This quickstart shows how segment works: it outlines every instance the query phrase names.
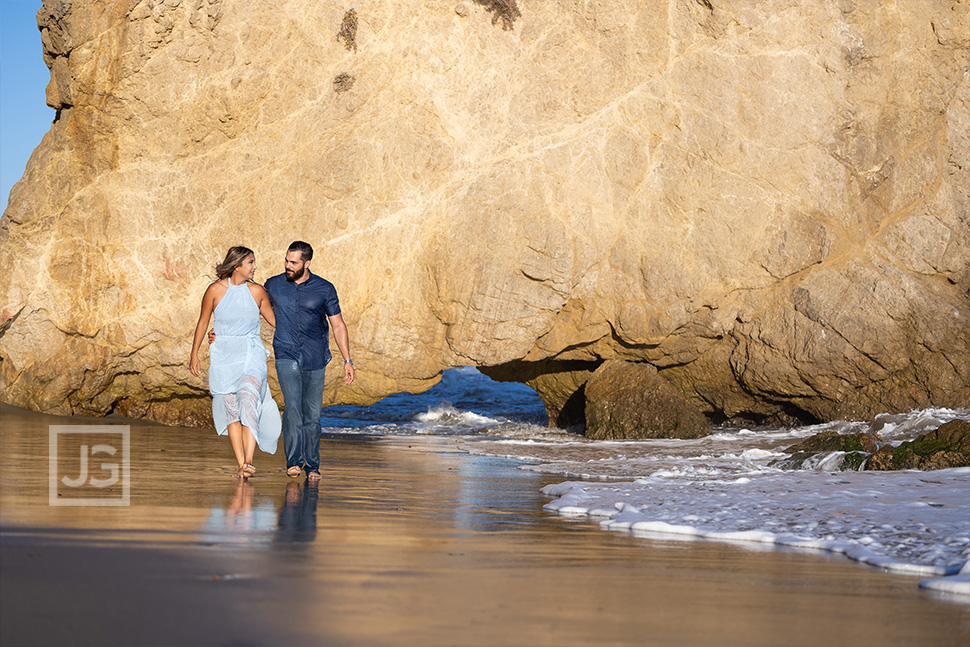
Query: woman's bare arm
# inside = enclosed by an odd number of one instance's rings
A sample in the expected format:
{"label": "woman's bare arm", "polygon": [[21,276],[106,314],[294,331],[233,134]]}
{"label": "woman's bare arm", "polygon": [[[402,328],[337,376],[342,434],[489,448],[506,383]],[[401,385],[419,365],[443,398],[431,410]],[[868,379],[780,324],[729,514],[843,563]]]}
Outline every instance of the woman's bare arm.
{"label": "woman's bare arm", "polygon": [[190,371],[197,377],[201,375],[201,368],[198,356],[198,352],[205,335],[206,330],[215,306],[215,298],[216,294],[215,283],[208,287],[203,296],[200,312],[200,316],[195,331],[190,359]]}
{"label": "woman's bare arm", "polygon": [[268,323],[275,328],[275,315],[268,294],[264,288],[258,284],[250,282],[249,286],[261,314]]}

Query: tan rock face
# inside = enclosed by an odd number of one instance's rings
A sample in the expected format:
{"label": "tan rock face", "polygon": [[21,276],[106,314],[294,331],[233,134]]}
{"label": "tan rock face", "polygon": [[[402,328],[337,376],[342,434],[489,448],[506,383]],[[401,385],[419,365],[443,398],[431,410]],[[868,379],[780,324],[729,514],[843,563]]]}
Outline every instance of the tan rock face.
{"label": "tan rock face", "polygon": [[367,0],[342,5],[305,0],[222,2],[218,0],[46,0],[38,19],[51,78],[47,101],[60,112],[11,195],[0,229],[0,399],[56,414],[124,412],[172,421],[203,419],[209,403],[205,382],[190,375],[187,362],[201,295],[228,246],[242,243],[256,250],[259,280],[281,271],[285,246],[296,238],[315,244],[313,268],[338,286],[359,372],[354,387],[331,382],[326,402],[370,402],[395,391],[428,389],[446,367],[473,364],[534,384],[557,414],[598,365],[609,358],[647,362],[692,405],[715,419],[859,417],[922,406],[967,406],[970,401],[970,17],[966,2],[931,0],[760,3],[740,0],[419,3]]}

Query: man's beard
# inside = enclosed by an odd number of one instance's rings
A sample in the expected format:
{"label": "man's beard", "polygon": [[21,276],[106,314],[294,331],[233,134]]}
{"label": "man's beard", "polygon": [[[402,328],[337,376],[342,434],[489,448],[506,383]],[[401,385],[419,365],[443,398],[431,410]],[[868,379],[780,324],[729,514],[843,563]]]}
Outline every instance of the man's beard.
{"label": "man's beard", "polygon": [[297,270],[289,271],[291,270],[285,270],[284,274],[288,282],[294,282],[300,279],[304,274],[305,270],[305,266]]}

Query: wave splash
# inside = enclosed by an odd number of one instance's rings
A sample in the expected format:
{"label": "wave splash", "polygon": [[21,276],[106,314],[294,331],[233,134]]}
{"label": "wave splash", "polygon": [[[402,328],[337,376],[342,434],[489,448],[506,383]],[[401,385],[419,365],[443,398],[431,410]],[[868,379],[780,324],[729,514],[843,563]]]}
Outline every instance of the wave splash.
{"label": "wave splash", "polygon": [[[416,415],[414,419],[416,422],[431,426],[435,430],[445,431],[442,427],[452,431],[475,427],[481,427],[501,424],[500,420],[492,418],[469,411],[462,411],[457,409],[447,401],[435,407],[430,408],[424,413]],[[429,431],[428,428],[421,431]]]}
{"label": "wave splash", "polygon": [[325,410],[322,422],[325,433],[411,436],[425,435],[453,437],[466,452],[519,460],[520,468],[573,479],[543,489],[552,499],[545,508],[560,515],[589,517],[607,529],[642,536],[739,542],[751,546],[779,546],[835,552],[884,569],[924,576],[921,586],[970,598],[970,467],[931,471],[876,472],[838,471],[838,453],[818,457],[799,470],[781,470],[770,463],[789,456],[786,448],[822,431],[871,434],[882,443],[897,445],[955,419],[970,419],[970,410],[934,408],[899,414],[882,414],[869,421],[841,421],[795,428],[717,429],[709,437],[687,440],[592,441],[575,434],[547,427],[543,403],[527,386],[493,382],[474,369],[447,370],[441,384],[424,394],[392,396],[371,407],[332,407]]}
{"label": "wave splash", "polygon": [[706,438],[688,441],[622,441],[590,443],[580,450],[547,444],[523,446],[516,442],[468,441],[469,450],[534,460],[522,468],[587,479],[548,486],[542,492],[556,498],[544,507],[564,516],[592,518],[607,530],[629,532],[637,536],[711,540],[828,551],[889,571],[924,576],[919,586],[948,594],[970,597],[970,468],[888,472],[838,471],[840,451],[824,455],[797,470],[781,470],[770,463],[790,455],[784,449],[820,431],[835,430],[845,434],[867,430],[884,443],[897,445],[955,419],[970,419],[970,410],[928,409],[902,414],[882,415],[869,422],[839,422],[791,429],[739,430],[723,429]]}

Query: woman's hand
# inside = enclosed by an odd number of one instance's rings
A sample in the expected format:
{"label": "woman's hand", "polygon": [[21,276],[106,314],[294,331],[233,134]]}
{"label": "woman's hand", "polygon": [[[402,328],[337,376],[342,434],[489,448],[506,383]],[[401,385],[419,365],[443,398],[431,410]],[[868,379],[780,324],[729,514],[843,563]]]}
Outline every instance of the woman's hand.
{"label": "woman's hand", "polygon": [[190,360],[190,371],[194,376],[199,377],[201,374],[201,368],[199,359],[197,353],[192,353]]}

